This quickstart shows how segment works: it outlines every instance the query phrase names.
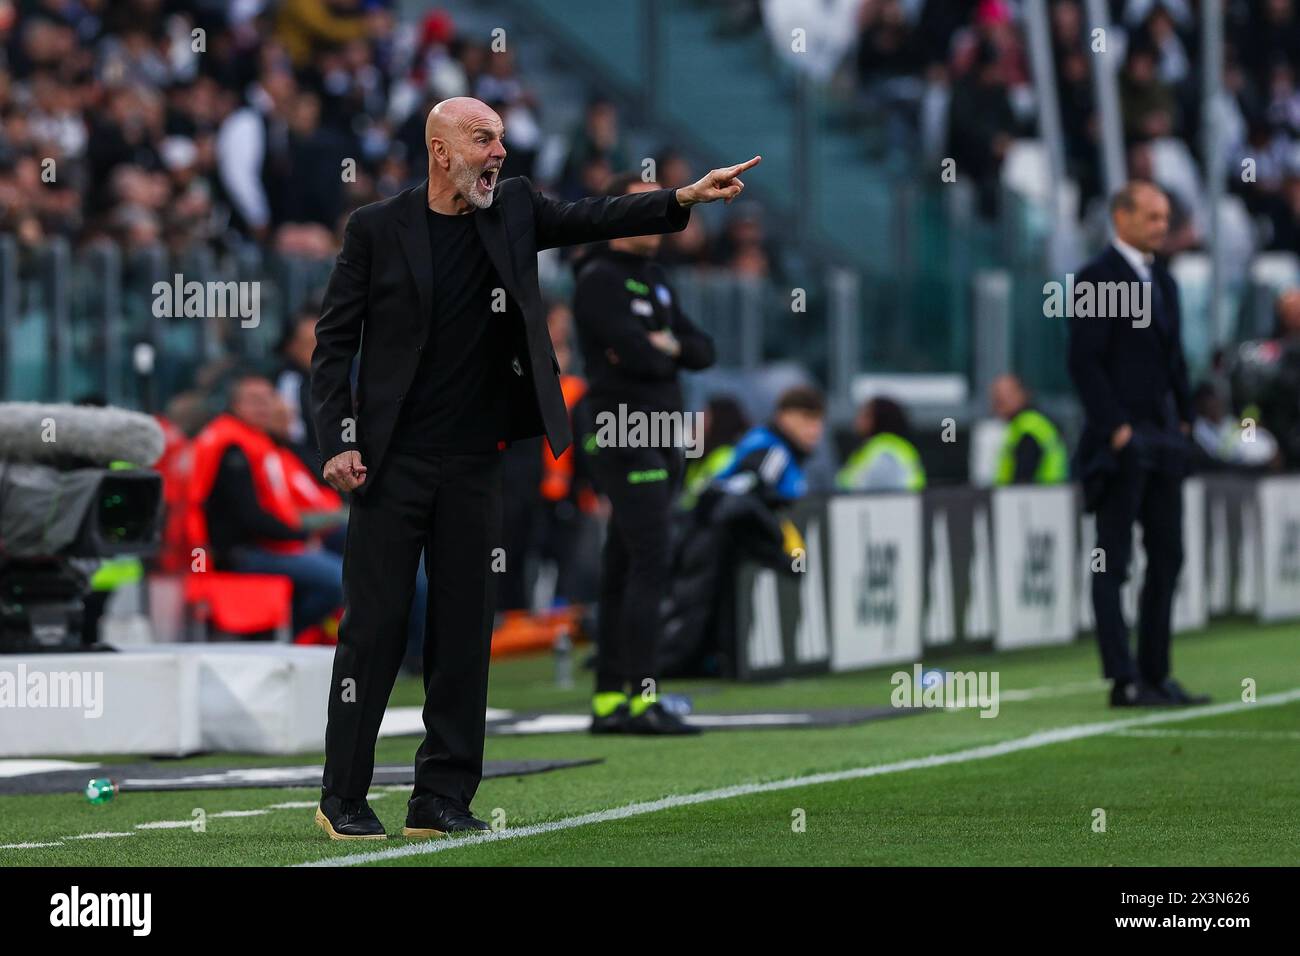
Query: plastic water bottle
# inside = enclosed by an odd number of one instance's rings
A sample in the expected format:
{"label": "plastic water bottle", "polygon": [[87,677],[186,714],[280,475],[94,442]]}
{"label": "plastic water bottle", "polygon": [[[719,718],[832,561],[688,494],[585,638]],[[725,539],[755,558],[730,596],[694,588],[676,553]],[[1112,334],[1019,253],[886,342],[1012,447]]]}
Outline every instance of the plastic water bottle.
{"label": "plastic water bottle", "polygon": [[677,693],[659,695],[658,699],[663,708],[674,715],[681,717],[689,716],[693,711],[693,699],[688,695]]}
{"label": "plastic water bottle", "polygon": [[84,795],[89,802],[96,805],[108,803],[115,797],[118,788],[116,783],[108,778],[96,778],[89,781],[84,790]]}
{"label": "plastic water bottle", "polygon": [[567,628],[560,631],[554,640],[553,647],[556,686],[560,689],[570,689],[574,686],[573,675],[573,643]]}

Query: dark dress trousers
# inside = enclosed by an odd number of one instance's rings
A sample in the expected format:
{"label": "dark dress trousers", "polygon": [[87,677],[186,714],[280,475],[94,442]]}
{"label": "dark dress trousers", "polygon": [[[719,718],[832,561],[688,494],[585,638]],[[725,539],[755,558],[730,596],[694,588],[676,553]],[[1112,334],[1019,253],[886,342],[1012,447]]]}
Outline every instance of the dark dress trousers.
{"label": "dark dress trousers", "polygon": [[[1105,571],[1094,572],[1091,581],[1096,630],[1105,677],[1123,682],[1141,679],[1158,687],[1169,675],[1172,601],[1183,559],[1181,483],[1190,466],[1190,440],[1180,429],[1193,418],[1187,372],[1181,344],[1181,321],[1176,283],[1159,262],[1151,264],[1150,325],[1134,327],[1139,315],[1070,318],[1068,367],[1084,408],[1085,424],[1075,459],[1075,474],[1083,484],[1086,509],[1096,514],[1097,546],[1104,551]],[[1148,562],[1139,601],[1138,652],[1135,662],[1121,606],[1121,589],[1128,578],[1134,523],[1140,524]],[[1075,276],[1076,296],[1086,283],[1142,282],[1133,267],[1112,244]],[[1133,438],[1119,453],[1112,450],[1111,436],[1123,423],[1132,426]]]}
{"label": "dark dress trousers", "polygon": [[[429,592],[424,649],[425,737],[416,756],[415,798],[438,796],[469,805],[481,779],[490,642],[500,562],[520,559],[503,553],[500,450],[419,449],[418,435],[393,436],[402,423],[425,421],[419,414],[401,415],[408,396],[432,394],[415,376],[439,365],[421,359],[440,337],[430,334],[441,306],[428,222],[426,182],[386,200],[353,212],[325,294],[313,359],[312,404],[322,463],[349,449],[358,450],[369,473],[352,498],[344,563],[344,607],[331,682],[323,792],[345,798],[364,798],[371,782],[377,733],[403,656],[407,619],[421,550],[425,552]],[[681,230],[690,218],[671,189],[562,203],[539,194],[525,178],[501,180],[490,207],[469,212],[494,274],[492,304],[482,310],[496,340],[487,360],[510,364],[492,379],[508,391],[501,443],[544,434],[557,456],[570,444],[571,434],[537,279],[536,254],[542,249],[613,238]],[[348,374],[358,353],[359,371],[354,404]]]}

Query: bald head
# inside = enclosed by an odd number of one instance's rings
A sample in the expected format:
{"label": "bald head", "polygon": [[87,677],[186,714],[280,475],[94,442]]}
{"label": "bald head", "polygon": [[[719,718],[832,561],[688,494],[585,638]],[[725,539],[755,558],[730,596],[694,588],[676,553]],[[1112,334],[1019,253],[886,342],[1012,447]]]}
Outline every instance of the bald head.
{"label": "bald head", "polygon": [[503,125],[500,116],[485,103],[472,97],[453,97],[438,103],[430,111],[426,120],[425,139],[427,148],[433,138],[447,139],[458,132],[469,136],[475,127],[481,124],[502,131]]}
{"label": "bald head", "polygon": [[490,206],[498,176],[506,154],[503,142],[504,126],[500,116],[483,102],[469,97],[455,97],[436,104],[426,118],[425,140],[429,158],[429,195],[431,208],[449,214],[460,213]]}

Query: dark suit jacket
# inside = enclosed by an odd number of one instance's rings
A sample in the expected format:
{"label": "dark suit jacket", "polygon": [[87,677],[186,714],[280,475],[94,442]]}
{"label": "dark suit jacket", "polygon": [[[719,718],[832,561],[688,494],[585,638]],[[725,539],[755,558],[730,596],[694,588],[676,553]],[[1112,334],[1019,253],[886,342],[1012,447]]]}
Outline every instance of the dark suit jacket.
{"label": "dark suit jacket", "polygon": [[[1155,313],[1157,298],[1153,287],[1151,324],[1135,329],[1132,317],[1074,317],[1070,318],[1068,359],[1069,371],[1084,407],[1085,421],[1075,461],[1075,475],[1083,480],[1087,496],[1091,478],[1115,471],[1117,464],[1110,449],[1111,434],[1123,423],[1132,426],[1142,446],[1158,440],[1179,454],[1186,450],[1178,425],[1193,419],[1187,369],[1181,343],[1181,319],[1176,282],[1159,261],[1151,266],[1152,284],[1158,284],[1165,322]],[[1112,244],[1075,275],[1076,291],[1085,283],[1140,282],[1140,277]]]}
{"label": "dark suit jacket", "polygon": [[[427,180],[414,188],[354,211],[346,225],[343,244],[330,277],[316,331],[317,343],[312,362],[312,406],[322,464],[346,450],[358,450],[371,478],[357,490],[364,494],[381,465],[402,405],[415,375],[430,327],[434,297],[431,254],[426,223]],[[536,258],[538,250],[599,240],[682,230],[689,220],[689,210],[678,205],[673,190],[658,190],[614,198],[591,198],[569,203],[546,198],[524,177],[500,181],[491,207],[471,212],[486,251],[505,290],[512,359],[518,357],[522,374],[510,373],[510,441],[544,434],[557,457],[572,442],[568,416],[558,379],[559,368],[549,336],[538,283]],[[360,364],[354,409],[348,371],[359,350]]]}

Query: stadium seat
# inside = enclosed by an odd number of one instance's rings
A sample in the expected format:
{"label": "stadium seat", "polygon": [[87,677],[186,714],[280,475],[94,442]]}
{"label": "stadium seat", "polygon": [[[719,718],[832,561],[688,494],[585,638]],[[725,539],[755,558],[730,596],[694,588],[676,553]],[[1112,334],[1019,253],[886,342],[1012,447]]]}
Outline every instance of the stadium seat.
{"label": "stadium seat", "polygon": [[1251,277],[1254,282],[1268,286],[1275,294],[1294,285],[1300,284],[1300,257],[1290,252],[1264,252],[1257,256],[1251,264]]}
{"label": "stadium seat", "polygon": [[291,637],[292,597],[292,581],[286,576],[206,571],[185,576],[185,601],[189,623],[204,628],[207,639],[212,639],[216,634],[249,637],[271,632],[278,641],[287,642]]}

